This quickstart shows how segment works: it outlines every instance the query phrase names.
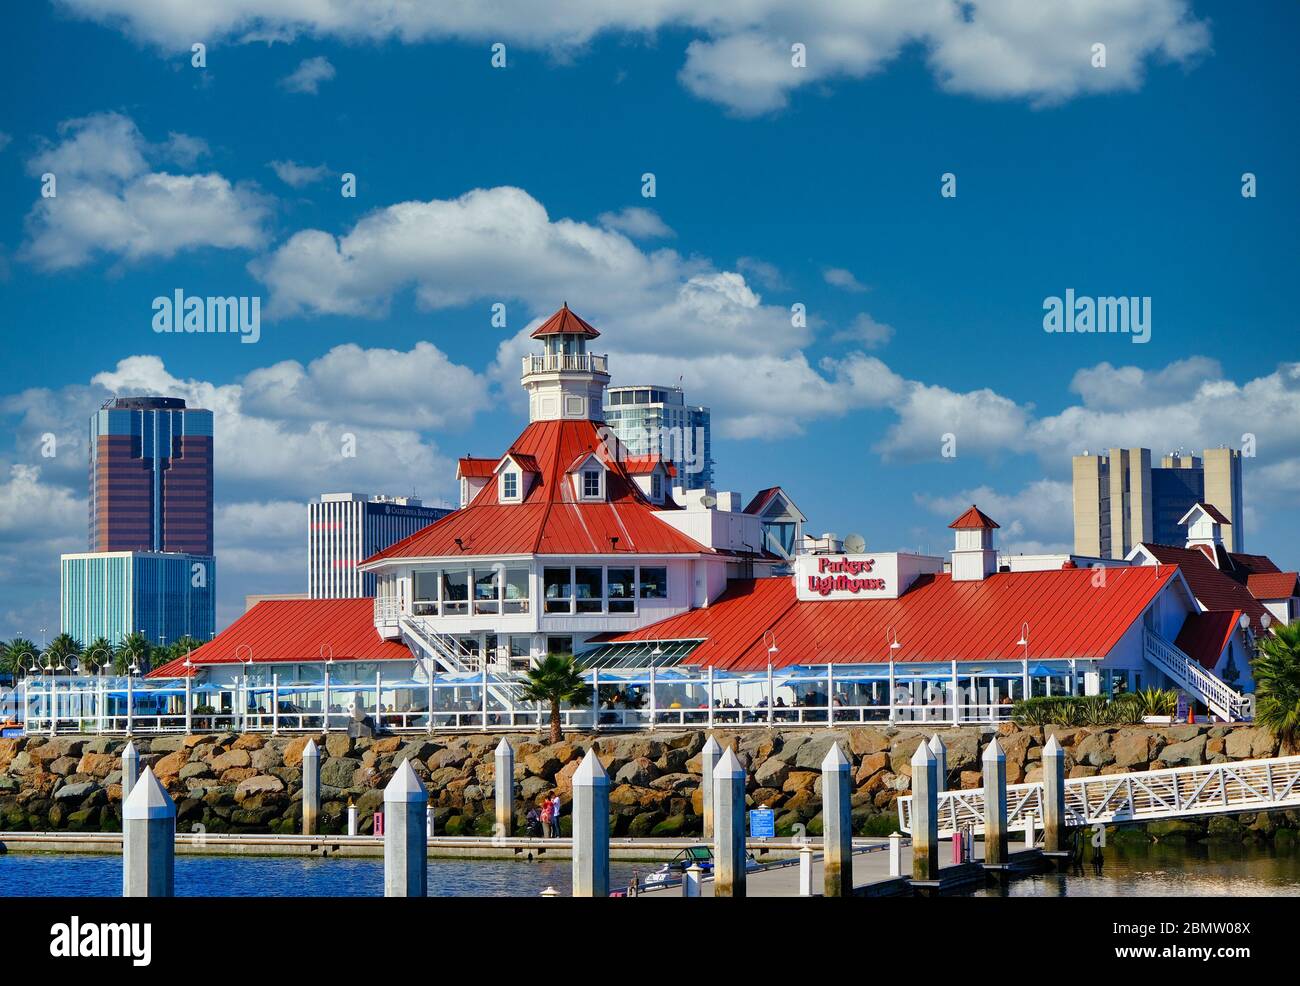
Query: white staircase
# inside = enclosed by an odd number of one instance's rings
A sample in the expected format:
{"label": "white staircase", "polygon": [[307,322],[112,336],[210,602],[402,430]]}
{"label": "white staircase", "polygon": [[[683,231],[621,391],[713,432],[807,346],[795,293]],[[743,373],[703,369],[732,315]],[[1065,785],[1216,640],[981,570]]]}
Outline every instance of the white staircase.
{"label": "white staircase", "polygon": [[505,711],[512,711],[523,705],[520,686],[504,680],[491,670],[493,662],[488,660],[485,668],[484,657],[469,650],[455,637],[435,631],[417,617],[403,615],[397,620],[402,639],[414,652],[423,654],[446,673],[486,673],[489,694],[504,706]]}
{"label": "white staircase", "polygon": [[1185,690],[1199,699],[1213,712],[1226,721],[1239,721],[1251,718],[1253,703],[1250,697],[1240,693],[1189,657],[1171,642],[1149,629],[1144,628],[1144,655],[1146,659]]}

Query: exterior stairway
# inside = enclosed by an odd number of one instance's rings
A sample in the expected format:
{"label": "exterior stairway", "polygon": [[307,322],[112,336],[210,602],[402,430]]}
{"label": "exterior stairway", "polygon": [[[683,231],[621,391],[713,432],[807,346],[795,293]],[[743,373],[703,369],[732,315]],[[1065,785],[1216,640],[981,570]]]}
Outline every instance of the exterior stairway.
{"label": "exterior stairway", "polygon": [[432,630],[417,617],[401,615],[398,622],[403,641],[416,653],[422,654],[447,673],[486,673],[489,694],[502,705],[504,711],[512,711],[526,704],[521,700],[521,687],[492,673],[490,660],[485,668],[483,657],[467,649],[454,637]]}
{"label": "exterior stairway", "polygon": [[1188,656],[1170,641],[1149,629],[1144,628],[1144,655],[1146,660],[1175,682],[1179,686],[1205,704],[1207,708],[1226,721],[1243,721],[1253,717],[1253,701],[1251,697],[1240,693]]}

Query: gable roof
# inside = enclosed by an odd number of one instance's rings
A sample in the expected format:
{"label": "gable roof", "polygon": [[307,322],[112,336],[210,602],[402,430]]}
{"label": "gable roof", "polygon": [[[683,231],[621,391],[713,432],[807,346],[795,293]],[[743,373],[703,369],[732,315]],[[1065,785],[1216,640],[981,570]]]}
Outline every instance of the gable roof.
{"label": "gable roof", "polygon": [[1288,597],[1300,595],[1300,588],[1297,584],[1300,577],[1297,572],[1275,572],[1273,573],[1253,573],[1247,575],[1247,589],[1256,599],[1265,600],[1283,599]]}
{"label": "gable roof", "polygon": [[1175,641],[1177,647],[1208,670],[1214,669],[1241,615],[1239,610],[1224,610],[1190,614],[1185,619]]}
{"label": "gable roof", "polygon": [[599,337],[600,333],[595,327],[571,311],[565,302],[562,308],[551,316],[530,334],[530,338],[539,338],[552,335],[567,334],[573,334],[591,338]]}
{"label": "gable roof", "polygon": [[[241,663],[251,657],[254,663],[321,661],[322,652],[336,660],[411,660],[412,654],[404,643],[382,639],[375,629],[373,598],[262,600],[214,638],[189,654],[192,665]],[[184,665],[182,658],[152,670],[146,677],[175,677],[183,672],[172,667]]]}
{"label": "gable roof", "polygon": [[364,566],[395,558],[544,554],[715,554],[654,514],[659,508],[646,498],[617,456],[601,457],[607,468],[605,502],[578,501],[570,483],[565,482],[566,468],[581,456],[602,449],[602,437],[592,420],[552,420],[530,423],[508,450],[518,460],[535,462],[538,476],[518,503],[500,503],[496,483],[485,485],[467,505],[364,561]]}
{"label": "gable roof", "polygon": [[1201,510],[1214,521],[1222,525],[1226,525],[1231,526],[1231,521],[1222,514],[1217,508],[1210,504],[1199,502],[1193,505],[1183,516],[1178,522],[1181,525],[1186,524],[1188,520],[1197,509]]}
{"label": "gable roof", "polygon": [[495,471],[498,460],[489,458],[467,456],[458,459],[457,474],[457,479],[464,478],[489,478]]}
{"label": "gable roof", "polygon": [[992,574],[984,580],[953,582],[948,574],[922,576],[898,599],[799,601],[791,578],[734,581],[714,603],[634,631],[602,635],[602,642],[702,639],[688,663],[732,670],[755,670],[766,667],[770,642],[774,638],[779,649],[773,665],[841,663],[884,663],[890,659],[886,632],[895,630],[901,648],[892,652],[896,662],[1021,660],[1026,650],[1017,644],[1023,622],[1030,622],[1029,659],[1103,658],[1142,615],[1143,610],[1177,573],[1173,566],[1110,568],[1104,585],[1096,586],[1092,570],[1082,569]]}
{"label": "gable roof", "polygon": [[[1143,543],[1139,546],[1160,564],[1177,565],[1181,568],[1191,591],[1201,606],[1210,611],[1239,611],[1250,615],[1252,629],[1260,633],[1264,628],[1261,618],[1269,612],[1247,588],[1242,581],[1238,581],[1215,565],[1203,550],[1156,544]],[[1225,550],[1219,558],[1231,567],[1233,559]]]}
{"label": "gable roof", "polygon": [[999,528],[1000,525],[987,516],[974,505],[973,505],[949,525],[949,529],[970,529]]}

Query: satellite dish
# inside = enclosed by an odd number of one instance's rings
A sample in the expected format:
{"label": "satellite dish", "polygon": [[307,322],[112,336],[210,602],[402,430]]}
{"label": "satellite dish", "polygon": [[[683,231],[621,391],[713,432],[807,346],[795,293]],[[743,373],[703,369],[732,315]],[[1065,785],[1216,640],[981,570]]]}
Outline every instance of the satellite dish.
{"label": "satellite dish", "polygon": [[717,498],[712,495],[705,495],[701,500],[701,504],[706,508],[713,508],[717,503]]}
{"label": "satellite dish", "polygon": [[847,535],[844,541],[844,548],[847,553],[861,553],[865,552],[867,548],[865,538],[860,534],[852,533]]}

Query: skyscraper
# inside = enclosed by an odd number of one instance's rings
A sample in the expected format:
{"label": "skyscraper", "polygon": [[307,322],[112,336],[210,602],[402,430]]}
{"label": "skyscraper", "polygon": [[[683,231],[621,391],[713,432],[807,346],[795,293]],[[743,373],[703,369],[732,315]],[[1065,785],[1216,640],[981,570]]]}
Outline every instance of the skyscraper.
{"label": "skyscraper", "polygon": [[90,551],[164,551],[211,555],[213,550],[213,418],[211,410],[186,407],[184,399],[160,397],[133,397],[110,400],[90,419],[89,546]]}
{"label": "skyscraper", "polygon": [[128,634],[139,630],[155,643],[173,641],[186,634],[203,640],[215,634],[215,560],[213,556],[213,416],[210,410],[186,407],[184,399],[150,396],[107,400],[89,422],[89,551],[61,556],[61,627],[84,644],[101,635],[115,643]]}
{"label": "skyscraper", "polygon": [[1163,456],[1159,467],[1152,467],[1150,450],[1142,448],[1112,449],[1097,455],[1085,454],[1073,457],[1074,553],[1092,557],[1124,558],[1137,542],[1182,546],[1186,534],[1177,522],[1196,502],[1211,504],[1231,521],[1223,535],[1227,550],[1241,552],[1244,544],[1244,519],[1240,450],[1225,448],[1205,450],[1202,457],[1173,453]]}
{"label": "skyscraper", "polygon": [[674,484],[689,488],[712,487],[714,482],[711,440],[711,416],[709,407],[687,404],[681,388],[645,385],[631,385],[606,388],[604,403],[604,422],[632,455],[658,454],[677,468]]}
{"label": "skyscraper", "polygon": [[450,509],[424,506],[419,499],[408,497],[367,496],[355,493],[328,493],[308,505],[308,598],[349,598],[375,595],[375,575],[357,571],[360,562],[450,513]]}

